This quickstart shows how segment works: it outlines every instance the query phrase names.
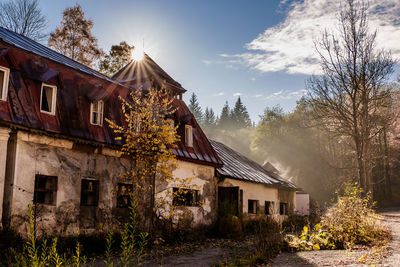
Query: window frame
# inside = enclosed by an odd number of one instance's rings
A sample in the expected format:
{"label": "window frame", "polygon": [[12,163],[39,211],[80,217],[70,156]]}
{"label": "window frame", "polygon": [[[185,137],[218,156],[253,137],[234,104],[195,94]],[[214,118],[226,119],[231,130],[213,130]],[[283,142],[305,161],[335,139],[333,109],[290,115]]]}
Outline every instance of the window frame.
{"label": "window frame", "polygon": [[[99,203],[100,193],[100,181],[96,179],[86,178],[82,178],[81,181],[81,187],[80,206],[94,207],[98,207]],[[86,203],[83,203],[83,195],[84,193],[88,194],[87,192],[83,190],[83,186],[84,182],[94,182],[92,183],[96,184],[95,191],[93,194],[95,194],[95,203],[93,204],[87,204],[87,196],[86,199]]]}
{"label": "window frame", "polygon": [[[96,102],[91,102],[90,105],[90,123],[91,125],[102,126],[103,124],[104,105],[104,101],[103,100],[99,100]],[[97,113],[97,120],[94,124],[93,121],[93,113]],[[95,112],[94,107],[94,106],[97,102],[97,109]]]}
{"label": "window frame", "polygon": [[[133,190],[133,184],[129,183],[125,183],[121,182],[122,183],[117,183],[117,190],[116,203],[116,207],[119,208],[129,208],[130,204],[130,194]],[[121,186],[129,187],[131,188],[127,190],[129,191],[130,189],[130,193],[122,195],[121,192]],[[126,205],[120,205],[121,202],[118,200],[121,198],[123,199],[128,198],[128,204]]]}
{"label": "window frame", "polygon": [[[172,202],[173,206],[179,206],[194,207],[198,207],[199,205],[200,195],[200,191],[196,189],[185,188],[173,187],[173,193]],[[185,198],[188,193],[192,193],[192,199],[186,200],[177,199],[178,197],[176,193],[176,191],[180,191],[178,190],[182,190],[185,195]]]}
{"label": "window frame", "polygon": [[4,78],[2,86],[2,89],[0,97],[0,101],[7,101],[7,97],[8,93],[9,85],[10,69],[2,66],[0,66],[0,72],[1,70],[4,74]]}
{"label": "window frame", "polygon": [[[43,82],[41,86],[40,99],[40,112],[43,113],[55,116],[56,107],[57,93],[57,87],[56,85],[52,85],[44,83]],[[43,89],[45,87],[48,87],[53,89],[52,98],[52,104],[50,109],[50,113],[49,111],[42,110]]]}
{"label": "window frame", "polygon": [[191,125],[187,125],[186,123],[185,128],[185,146],[189,147],[193,147],[193,127]]}
{"label": "window frame", "polygon": [[[275,214],[275,202],[273,201],[265,201],[264,205],[266,206],[264,206],[265,212],[264,210],[265,215],[271,215]],[[267,202],[268,204],[268,209],[267,206]]]}
{"label": "window frame", "polygon": [[[256,214],[258,213],[259,205],[259,201],[257,200],[252,199],[248,199],[248,214]],[[250,211],[250,202],[253,203],[255,203],[255,210],[251,212]],[[253,210],[254,206],[254,205],[251,205]]]}
{"label": "window frame", "polygon": [[288,215],[289,206],[287,202],[280,202],[280,207],[279,214],[282,215]]}
{"label": "window frame", "polygon": [[[57,176],[53,176],[38,174],[35,175],[34,186],[34,194],[33,203],[36,204],[55,206],[56,206],[57,201],[58,183],[58,178]],[[47,194],[51,193],[52,195],[52,202],[50,203],[46,203],[46,201],[42,202],[38,202],[38,193],[42,193]],[[45,188],[39,188],[38,185],[39,184],[38,180],[45,178],[47,183],[47,179],[51,179],[52,188],[49,189]]]}

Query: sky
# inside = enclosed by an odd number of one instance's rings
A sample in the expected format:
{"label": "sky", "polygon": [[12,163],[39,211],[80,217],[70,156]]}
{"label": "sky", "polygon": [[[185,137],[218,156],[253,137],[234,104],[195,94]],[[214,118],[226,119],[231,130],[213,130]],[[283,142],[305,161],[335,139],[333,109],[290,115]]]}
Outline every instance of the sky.
{"label": "sky", "polygon": [[[239,95],[248,109],[251,119],[257,121],[265,108],[279,105],[288,112],[294,109],[297,100],[306,93],[306,80],[313,74],[321,74],[314,44],[325,29],[333,32],[337,31],[337,13],[340,8],[340,2],[336,0],[201,0],[112,0],[82,0],[78,1],[62,0],[39,0],[43,14],[48,18],[47,33],[53,31],[61,22],[63,10],[77,3],[81,5],[88,18],[93,20],[94,24],[92,31],[104,51],[108,52],[111,46],[125,40],[132,45],[144,47],[144,51],[188,91],[183,98],[187,103],[192,91],[196,94],[202,107],[211,107],[218,115],[226,100],[232,108]],[[377,30],[377,46],[391,51],[394,58],[400,58],[400,0],[370,0],[369,13],[369,28]]]}

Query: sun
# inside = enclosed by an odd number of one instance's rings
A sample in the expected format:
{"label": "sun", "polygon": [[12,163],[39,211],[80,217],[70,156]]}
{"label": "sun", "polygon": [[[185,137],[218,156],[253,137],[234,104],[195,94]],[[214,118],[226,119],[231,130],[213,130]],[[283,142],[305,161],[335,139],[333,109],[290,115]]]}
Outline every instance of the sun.
{"label": "sun", "polygon": [[132,52],[132,59],[136,61],[139,61],[143,60],[144,56],[144,52],[143,49],[138,49],[140,48],[135,47]]}

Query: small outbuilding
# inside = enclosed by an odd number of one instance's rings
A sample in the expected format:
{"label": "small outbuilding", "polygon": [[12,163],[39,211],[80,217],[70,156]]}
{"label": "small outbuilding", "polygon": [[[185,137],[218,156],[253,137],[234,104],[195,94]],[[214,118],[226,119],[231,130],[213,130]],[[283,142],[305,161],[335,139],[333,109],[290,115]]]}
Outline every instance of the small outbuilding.
{"label": "small outbuilding", "polygon": [[247,214],[251,216],[258,214],[270,215],[280,220],[284,219],[287,215],[295,212],[296,208],[296,191],[299,190],[297,186],[277,174],[266,169],[259,164],[220,142],[209,140],[223,163],[223,167],[216,168],[216,176],[218,180],[218,207],[228,202],[233,208],[233,212],[237,215]]}

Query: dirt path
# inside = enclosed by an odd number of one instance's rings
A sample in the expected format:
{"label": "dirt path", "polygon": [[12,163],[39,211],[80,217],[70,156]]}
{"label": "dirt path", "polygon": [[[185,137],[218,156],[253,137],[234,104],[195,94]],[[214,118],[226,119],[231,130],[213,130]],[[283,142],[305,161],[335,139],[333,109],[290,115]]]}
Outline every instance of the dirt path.
{"label": "dirt path", "polygon": [[321,251],[314,251],[291,253],[283,253],[274,259],[272,263],[268,264],[268,266],[279,267],[295,267],[300,266],[304,267],[313,266],[349,266],[353,267],[376,266],[395,267],[400,266],[400,211],[383,212],[384,220],[392,229],[393,239],[389,246],[390,256],[386,258],[381,262],[370,262],[367,264],[361,264],[356,260],[361,257],[367,255],[369,251],[347,251],[341,250],[327,251],[329,250]]}

